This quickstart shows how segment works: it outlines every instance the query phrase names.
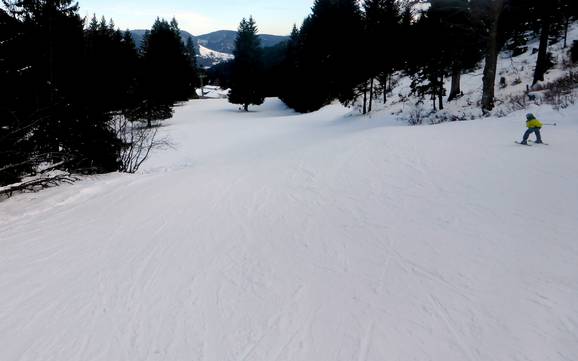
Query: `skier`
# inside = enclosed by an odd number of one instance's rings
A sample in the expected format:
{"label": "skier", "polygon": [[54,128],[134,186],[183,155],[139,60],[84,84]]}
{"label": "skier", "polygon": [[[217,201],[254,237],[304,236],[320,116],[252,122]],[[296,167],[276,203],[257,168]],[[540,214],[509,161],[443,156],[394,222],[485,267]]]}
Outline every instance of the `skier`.
{"label": "skier", "polygon": [[527,128],[528,128],[524,134],[523,139],[520,143],[521,144],[527,145],[527,141],[530,135],[530,134],[535,133],[536,137],[536,141],[535,143],[539,144],[543,143],[541,139],[540,129],[541,129],[543,125],[532,113],[528,113],[526,116],[527,120],[526,122]]}

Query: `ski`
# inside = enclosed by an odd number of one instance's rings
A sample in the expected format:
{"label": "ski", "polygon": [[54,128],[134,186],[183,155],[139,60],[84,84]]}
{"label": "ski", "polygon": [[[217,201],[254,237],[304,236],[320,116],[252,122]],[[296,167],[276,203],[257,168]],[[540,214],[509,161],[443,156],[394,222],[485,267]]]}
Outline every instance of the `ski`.
{"label": "ski", "polygon": [[549,144],[544,142],[540,143],[537,143],[533,141],[528,141],[535,145],[549,145]]}
{"label": "ski", "polygon": [[522,143],[518,141],[515,141],[516,144],[528,146],[533,146],[531,145],[526,143]]}

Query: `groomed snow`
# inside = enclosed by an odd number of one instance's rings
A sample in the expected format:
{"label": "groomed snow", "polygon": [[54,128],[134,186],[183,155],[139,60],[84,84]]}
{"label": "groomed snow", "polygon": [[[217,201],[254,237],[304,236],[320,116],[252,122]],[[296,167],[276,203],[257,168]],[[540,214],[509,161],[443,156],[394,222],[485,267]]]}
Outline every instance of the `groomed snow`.
{"label": "groomed snow", "polygon": [[196,100],[181,106],[161,131],[175,142],[175,150],[155,153],[140,174],[100,176],[34,194],[19,195],[0,203],[0,360],[15,361],[125,361],[168,360],[246,361],[253,360],[328,361],[437,360],[452,361],[557,361],[578,359],[578,120],[578,105],[560,114],[545,107],[531,109],[542,121],[559,123],[542,131],[549,146],[524,147],[514,144],[524,130],[524,111],[499,119],[493,118],[432,126],[408,127],[385,115],[364,119],[335,104],[310,115],[296,115],[272,99],[247,114],[223,100]]}

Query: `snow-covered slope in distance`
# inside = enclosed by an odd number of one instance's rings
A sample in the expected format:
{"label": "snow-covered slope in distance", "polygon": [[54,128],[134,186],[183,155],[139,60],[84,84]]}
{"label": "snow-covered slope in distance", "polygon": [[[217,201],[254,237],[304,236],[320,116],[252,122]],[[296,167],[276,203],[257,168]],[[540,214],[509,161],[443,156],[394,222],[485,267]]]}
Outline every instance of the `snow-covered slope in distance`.
{"label": "snow-covered slope in distance", "polygon": [[527,147],[514,144],[524,130],[524,111],[506,117],[410,128],[385,115],[379,119],[360,118],[336,104],[309,115],[296,115],[274,99],[246,114],[224,100],[196,100],[181,106],[161,130],[175,142],[175,149],[154,154],[140,174],[101,176],[34,194],[19,195],[0,203],[0,360],[21,361],[79,360],[234,360],[349,361],[416,360],[475,361],[498,360],[557,361],[577,359],[578,353],[578,189],[575,185],[578,174],[578,106],[560,114],[545,107],[531,109],[542,120],[560,124],[542,131],[550,145]]}
{"label": "snow-covered slope in distance", "polygon": [[211,64],[206,66],[209,67],[218,64],[225,61],[231,60],[235,57],[231,54],[223,53],[212,50],[205,47],[199,44],[199,50],[200,56],[206,64]]}

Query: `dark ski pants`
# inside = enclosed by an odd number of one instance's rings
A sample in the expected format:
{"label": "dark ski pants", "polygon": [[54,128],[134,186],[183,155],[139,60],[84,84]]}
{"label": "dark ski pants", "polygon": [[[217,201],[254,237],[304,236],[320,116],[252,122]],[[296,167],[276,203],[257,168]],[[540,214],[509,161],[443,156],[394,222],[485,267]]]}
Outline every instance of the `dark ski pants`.
{"label": "dark ski pants", "polygon": [[523,142],[526,143],[529,137],[532,133],[535,133],[536,137],[536,141],[539,143],[542,142],[541,137],[540,128],[529,128],[524,134],[523,138]]}

